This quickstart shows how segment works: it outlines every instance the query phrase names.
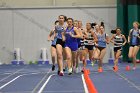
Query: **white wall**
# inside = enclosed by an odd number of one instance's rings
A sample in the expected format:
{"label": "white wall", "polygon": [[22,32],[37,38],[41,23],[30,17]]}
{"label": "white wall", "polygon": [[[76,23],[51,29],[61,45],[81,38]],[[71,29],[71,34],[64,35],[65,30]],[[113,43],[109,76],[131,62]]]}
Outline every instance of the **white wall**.
{"label": "white wall", "polygon": [[[13,44],[13,40],[12,42],[13,37],[12,32],[12,20],[11,11],[7,10],[0,10],[0,60],[3,62],[8,62],[11,58],[11,53],[10,55],[9,51],[12,50]],[[5,50],[4,46],[5,48],[5,45],[8,49],[9,50]]]}
{"label": "white wall", "polygon": [[39,7],[54,6],[72,6],[73,4],[78,5],[116,5],[116,0],[0,0],[0,5],[1,3],[1,2],[5,2],[8,6],[15,7],[23,7],[21,8],[26,7]]}
{"label": "white wall", "polygon": [[[26,60],[27,61],[34,60],[32,61],[38,60],[40,51],[40,48],[45,47],[48,49],[49,58],[50,60],[50,45],[51,43],[47,41],[47,37],[52,27],[55,20],[57,20],[58,15],[63,14],[69,17],[73,17],[73,18],[78,20],[82,20],[84,24],[88,21],[93,22],[99,22],[102,20],[104,20],[106,27],[106,31],[109,35],[111,29],[114,29],[116,25],[116,8],[114,7],[97,7],[75,8],[66,7],[64,8],[54,8],[28,9],[13,9],[15,10],[1,9],[0,12],[0,60],[2,60],[2,62],[10,62],[12,59],[13,55],[12,55],[8,52],[12,52],[14,48],[18,47],[19,48],[21,49],[22,53],[22,58]],[[109,55],[109,48],[105,60],[106,63]],[[112,25],[111,26],[111,27],[108,26]],[[3,48],[4,46],[5,48],[5,49]]]}
{"label": "white wall", "polygon": [[65,6],[69,5],[69,6],[74,4],[77,5],[116,5],[116,0],[55,0],[56,4],[54,5],[61,6]]}

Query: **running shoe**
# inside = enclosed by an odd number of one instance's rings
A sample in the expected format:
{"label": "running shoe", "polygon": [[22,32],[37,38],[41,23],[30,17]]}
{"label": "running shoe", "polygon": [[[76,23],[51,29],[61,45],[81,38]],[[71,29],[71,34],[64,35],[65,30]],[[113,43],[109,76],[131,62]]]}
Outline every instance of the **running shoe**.
{"label": "running shoe", "polygon": [[66,70],[64,67],[63,71],[65,72]]}
{"label": "running shoe", "polygon": [[76,66],[76,71],[74,72],[78,73],[79,72],[79,68],[77,67]]}
{"label": "running shoe", "polygon": [[63,71],[60,71],[59,76],[64,76],[64,75]]}
{"label": "running shoe", "polygon": [[85,69],[84,67],[81,71],[83,74],[85,70]]}
{"label": "running shoe", "polygon": [[52,65],[52,71],[56,70],[55,69],[55,65]]}
{"label": "running shoe", "polygon": [[57,73],[59,76],[60,71],[58,69]]}
{"label": "running shoe", "polygon": [[113,69],[114,72],[117,72],[118,70],[118,66],[114,66]]}
{"label": "running shoe", "polygon": [[136,70],[136,67],[135,66],[131,69]]}
{"label": "running shoe", "polygon": [[72,73],[72,69],[71,67],[68,71],[68,75],[71,75]]}
{"label": "running shoe", "polygon": [[94,65],[96,61],[97,60],[93,60],[91,63],[92,67],[94,67]]}
{"label": "running shoe", "polygon": [[103,72],[103,68],[101,67],[99,67],[98,70],[99,73]]}

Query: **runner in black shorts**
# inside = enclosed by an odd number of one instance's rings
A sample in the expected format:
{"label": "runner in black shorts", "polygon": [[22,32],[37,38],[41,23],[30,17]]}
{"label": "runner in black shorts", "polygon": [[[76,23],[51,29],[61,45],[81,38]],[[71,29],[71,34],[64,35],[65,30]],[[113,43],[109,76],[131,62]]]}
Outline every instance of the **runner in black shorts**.
{"label": "runner in black shorts", "polygon": [[[93,50],[94,44],[97,40],[97,38],[93,31],[91,23],[86,23],[86,33],[85,31],[86,34],[84,42],[85,47],[85,51],[86,55],[85,56],[85,60],[87,58],[87,54],[89,54],[89,59],[92,63],[93,59]],[[83,70],[85,69],[84,67]]]}
{"label": "runner in black shorts", "polygon": [[86,58],[84,57],[85,53],[84,49],[85,49],[84,41],[85,37],[85,30],[82,26],[82,21],[78,21],[78,28],[81,38],[79,38],[77,39],[78,45],[77,57],[76,62],[77,63],[76,68],[76,74],[79,70],[78,67],[79,63],[78,65],[79,61],[80,58],[80,61],[84,62],[83,63],[83,67],[87,66],[86,65]]}
{"label": "runner in black shorts", "polygon": [[[55,29],[53,27],[53,29],[50,33],[48,37],[48,41],[52,40],[50,41],[52,41],[51,47],[51,51],[52,65],[52,71],[56,70],[55,69],[55,65],[56,51],[56,41],[57,39],[55,35]],[[55,26],[58,25],[58,21],[59,20],[55,21]]]}
{"label": "runner in black shorts", "polygon": [[60,15],[58,18],[59,23],[56,27],[55,25],[55,32],[57,40],[56,43],[57,59],[58,63],[58,73],[61,77],[62,76],[64,75],[63,70],[63,50],[64,44],[65,44],[63,39],[64,39],[62,34],[64,33],[65,29],[64,23],[65,21],[65,16],[64,15]]}
{"label": "runner in black shorts", "polygon": [[133,70],[137,69],[136,68],[136,57],[139,50],[140,40],[140,29],[139,28],[140,24],[137,22],[133,22],[133,29],[130,30],[128,38],[128,43],[130,43],[129,52],[128,56],[130,56],[128,57],[133,59],[133,65],[134,63]]}
{"label": "runner in black shorts", "polygon": [[111,39],[111,41],[114,45],[114,59],[115,57],[114,64],[114,68],[113,66],[114,71],[118,71],[118,59],[119,59],[122,52],[122,46],[124,46],[125,45],[127,41],[124,35],[122,34],[121,33],[121,29],[120,28],[116,28],[116,34],[113,35]]}
{"label": "runner in black shorts", "polygon": [[96,52],[94,57],[96,57],[94,58],[98,60],[98,72],[103,72],[103,67],[102,69],[103,65],[103,59],[106,53],[106,46],[108,45],[105,45],[109,43],[109,37],[107,33],[105,31],[105,27],[103,22],[102,21],[100,26],[98,25],[96,25],[96,30],[95,34],[96,34],[98,40],[95,45],[96,47]]}

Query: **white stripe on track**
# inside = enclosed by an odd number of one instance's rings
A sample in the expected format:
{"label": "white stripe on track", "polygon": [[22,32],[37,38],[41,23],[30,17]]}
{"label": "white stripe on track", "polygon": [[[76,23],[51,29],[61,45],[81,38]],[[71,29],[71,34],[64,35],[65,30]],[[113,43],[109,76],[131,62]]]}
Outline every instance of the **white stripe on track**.
{"label": "white stripe on track", "polygon": [[[119,76],[123,79],[129,84],[131,85],[139,91],[140,91],[140,87],[135,84],[135,83],[131,81],[127,78],[118,72],[114,72],[115,74]],[[108,66],[109,69],[113,71],[111,67]]]}
{"label": "white stripe on track", "polygon": [[135,88],[139,91],[140,91],[140,87],[138,86],[134,83],[129,80],[129,79],[122,75],[118,73],[115,73],[122,78]]}
{"label": "white stripe on track", "polygon": [[38,93],[42,93],[45,87],[51,78],[54,74],[53,74],[49,76],[46,81],[43,85],[38,92]]}
{"label": "white stripe on track", "polygon": [[23,75],[20,75],[16,77],[10,81],[0,87],[0,91],[2,89],[14,81],[22,76]]}
{"label": "white stripe on track", "polygon": [[12,73],[4,78],[0,80],[0,82],[4,81],[5,80],[19,72],[25,69],[27,66],[23,68],[16,71],[17,72]]}
{"label": "white stripe on track", "polygon": [[84,87],[85,93],[89,93],[87,87],[86,83],[85,82],[84,75],[82,73],[81,77],[82,75],[82,79]]}
{"label": "white stripe on track", "polygon": [[28,74],[23,74],[16,77],[5,84],[0,87],[0,91],[2,89],[17,79],[23,76],[32,75],[39,74],[37,73],[32,73]]}

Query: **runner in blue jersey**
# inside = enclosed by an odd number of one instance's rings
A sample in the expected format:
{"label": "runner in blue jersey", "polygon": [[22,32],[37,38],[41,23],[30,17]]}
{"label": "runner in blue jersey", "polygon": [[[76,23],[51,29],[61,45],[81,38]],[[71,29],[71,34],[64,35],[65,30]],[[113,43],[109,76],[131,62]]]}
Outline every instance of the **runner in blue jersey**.
{"label": "runner in blue jersey", "polygon": [[[81,38],[78,38],[77,40],[78,44],[78,48],[76,60],[76,70],[75,68],[76,71],[74,72],[78,73],[79,71],[79,58],[81,62],[82,61],[84,63],[86,63],[86,59],[85,61],[86,57],[84,60],[84,54],[87,54],[83,52],[86,52],[84,51],[85,47],[84,44],[85,34],[85,30],[82,26],[82,21],[78,21],[78,27],[77,27],[79,31]],[[76,21],[76,23],[77,23],[77,22]]]}
{"label": "runner in blue jersey", "polygon": [[56,45],[57,56],[58,66],[58,73],[61,77],[62,76],[64,75],[63,68],[63,48],[65,44],[65,43],[62,38],[62,34],[65,30],[64,24],[65,20],[65,16],[64,15],[60,15],[58,18],[59,23],[56,27],[55,25],[55,33],[57,38]]}
{"label": "runner in blue jersey", "polygon": [[138,22],[134,22],[133,25],[133,29],[130,30],[128,38],[128,42],[130,43],[129,54],[128,53],[129,58],[132,58],[133,60],[133,65],[134,63],[133,70],[137,69],[136,68],[136,57],[139,50],[140,39],[139,41],[140,37],[140,33],[139,24]]}
{"label": "runner in blue jersey", "polygon": [[[78,47],[77,38],[80,38],[80,35],[77,28],[73,26],[73,22],[74,22],[72,18],[68,18],[67,21],[67,25],[68,25],[64,34],[65,38],[64,37],[65,41],[65,47],[66,57],[68,65],[68,71],[70,76],[72,73],[72,67],[75,67],[76,63],[76,58]],[[71,65],[72,63],[73,61],[73,66]]]}
{"label": "runner in blue jersey", "polygon": [[[53,29],[50,33],[48,37],[48,41],[52,40],[50,41],[52,41],[51,47],[51,51],[52,65],[52,71],[56,70],[55,69],[55,65],[56,51],[56,43],[57,39],[55,35],[55,29],[53,27]],[[55,21],[55,26],[58,25],[58,21],[59,20]]]}
{"label": "runner in blue jersey", "polygon": [[[109,38],[107,34],[105,33],[104,28],[104,24],[102,23],[99,27],[99,32],[95,32],[97,36],[98,40],[96,45],[97,49],[96,50],[97,54],[95,58],[99,60],[98,65],[98,71],[101,72],[103,71],[102,66],[102,62],[104,57],[106,53],[106,44],[109,43]],[[96,27],[97,27],[97,26],[96,25]]]}
{"label": "runner in blue jersey", "polygon": [[[79,53],[79,50],[77,50],[76,61],[76,63],[71,65],[73,66],[73,72],[78,73],[78,64],[79,64],[78,60],[79,56],[78,57]],[[78,20],[74,20],[74,27],[77,28],[77,29],[79,32],[80,35],[80,29],[78,27]],[[78,47],[79,49],[79,39],[81,38],[77,38]],[[74,65],[75,65],[75,66],[74,67]]]}

